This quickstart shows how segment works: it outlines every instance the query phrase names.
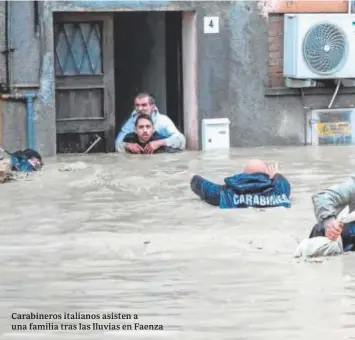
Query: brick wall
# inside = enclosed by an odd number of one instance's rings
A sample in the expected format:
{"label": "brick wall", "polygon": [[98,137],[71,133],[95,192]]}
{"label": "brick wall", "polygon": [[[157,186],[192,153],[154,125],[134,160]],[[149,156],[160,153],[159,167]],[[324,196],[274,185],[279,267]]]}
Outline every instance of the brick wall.
{"label": "brick wall", "polygon": [[268,39],[268,67],[269,87],[284,87],[283,70],[283,14],[269,14]]}

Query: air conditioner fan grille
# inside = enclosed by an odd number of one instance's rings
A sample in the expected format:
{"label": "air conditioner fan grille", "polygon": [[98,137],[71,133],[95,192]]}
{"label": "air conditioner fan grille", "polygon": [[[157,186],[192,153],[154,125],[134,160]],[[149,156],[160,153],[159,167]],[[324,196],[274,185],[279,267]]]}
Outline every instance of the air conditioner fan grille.
{"label": "air conditioner fan grille", "polygon": [[337,25],[326,23],[322,23],[312,27],[307,33],[303,43],[303,54],[307,64],[312,71],[318,74],[325,75],[333,73],[341,67],[345,60],[347,55],[347,41],[344,33]]}

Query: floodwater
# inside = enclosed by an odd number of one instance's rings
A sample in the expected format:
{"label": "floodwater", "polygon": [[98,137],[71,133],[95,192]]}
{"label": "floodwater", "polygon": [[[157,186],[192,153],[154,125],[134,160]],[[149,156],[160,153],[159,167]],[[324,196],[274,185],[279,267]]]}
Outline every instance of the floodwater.
{"label": "floodwater", "polygon": [[[235,149],[223,154],[192,152],[177,154],[145,156],[121,155],[66,155],[47,161],[43,171],[0,186],[0,339],[74,339],[135,339],[222,340],[263,339],[314,340],[355,339],[355,253],[311,262],[292,258],[298,243],[307,236],[315,221],[311,204],[311,194],[325,186],[342,181],[355,168],[355,148],[347,146]],[[190,191],[189,182],[192,174],[197,173],[220,183],[225,177],[241,170],[246,159],[257,156],[268,162],[277,162],[281,171],[288,177],[293,187],[293,205],[292,209],[276,208],[267,210],[247,209],[221,210],[203,203]],[[11,313],[60,313],[100,314],[100,319],[69,320],[11,319]],[[52,327],[81,326],[81,330],[29,330],[30,324]],[[103,313],[129,313],[133,319],[103,319]],[[120,330],[92,330],[93,323],[120,326]],[[163,330],[135,330],[135,322],[144,325],[162,325]],[[12,329],[12,325],[26,325],[27,330]],[[84,330],[84,325],[91,325],[91,330]]]}

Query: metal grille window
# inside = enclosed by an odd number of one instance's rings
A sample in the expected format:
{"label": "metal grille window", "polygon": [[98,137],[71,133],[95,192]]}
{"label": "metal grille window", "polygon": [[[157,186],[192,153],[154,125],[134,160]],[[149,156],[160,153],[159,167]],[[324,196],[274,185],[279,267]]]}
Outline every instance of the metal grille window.
{"label": "metal grille window", "polygon": [[89,75],[102,74],[102,26],[101,22],[86,22],[84,23],[59,23],[55,24],[55,65],[56,75],[72,76],[75,75]]}

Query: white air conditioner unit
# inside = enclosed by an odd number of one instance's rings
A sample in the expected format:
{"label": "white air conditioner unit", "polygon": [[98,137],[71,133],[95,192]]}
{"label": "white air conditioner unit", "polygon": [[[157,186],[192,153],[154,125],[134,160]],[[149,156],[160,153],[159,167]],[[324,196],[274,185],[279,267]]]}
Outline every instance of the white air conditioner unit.
{"label": "white air conditioner unit", "polygon": [[296,79],[326,79],[355,78],[355,15],[349,14],[285,14],[284,19],[284,54],[283,69],[284,77]]}

